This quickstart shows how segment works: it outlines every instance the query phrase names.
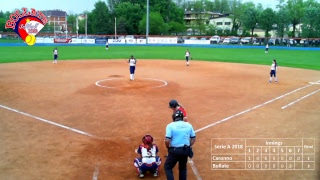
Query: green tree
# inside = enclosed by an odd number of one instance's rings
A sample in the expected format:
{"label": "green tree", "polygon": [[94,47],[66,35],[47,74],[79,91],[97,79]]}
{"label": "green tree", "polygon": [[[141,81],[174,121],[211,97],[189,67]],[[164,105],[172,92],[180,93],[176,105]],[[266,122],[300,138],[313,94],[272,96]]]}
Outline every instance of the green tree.
{"label": "green tree", "polygon": [[6,19],[4,18],[0,18],[0,32],[6,32],[5,26],[6,22]]}
{"label": "green tree", "polygon": [[78,15],[71,13],[69,13],[68,16],[67,20],[68,26],[68,30],[70,30],[73,32],[71,33],[76,33],[76,20],[78,16]]}
{"label": "green tree", "polygon": [[94,33],[101,34],[106,34],[110,33],[112,29],[111,28],[109,25],[111,21],[110,20],[109,14],[109,10],[105,2],[103,1],[99,1],[95,3],[94,7],[95,7],[90,15],[88,20],[94,20],[92,21],[92,25],[91,27]]}
{"label": "green tree", "polygon": [[138,4],[134,4],[127,2],[123,2],[125,3],[121,3],[116,7],[115,11],[115,15],[121,24],[118,24],[118,22],[117,22],[117,26],[122,26],[122,30],[121,31],[124,29],[126,34],[137,34],[139,29],[139,22],[141,21],[143,14],[145,14],[144,10],[143,12],[140,5]]}
{"label": "green tree", "polygon": [[211,35],[212,36],[216,34],[216,30],[217,30],[215,26],[213,24],[209,24],[206,29],[206,33],[207,35]]}
{"label": "green tree", "polygon": [[169,33],[171,34],[176,33],[174,34],[182,33],[186,31],[186,26],[183,24],[173,21],[172,21],[168,23],[169,27]]}
{"label": "green tree", "polygon": [[239,27],[240,29],[241,23],[240,18],[243,12],[243,8],[242,5],[241,0],[230,0],[229,4],[230,6],[230,13],[232,13],[231,16],[233,25],[232,30],[233,31],[238,31]]}
{"label": "green tree", "polygon": [[[150,12],[149,17],[149,34],[151,35],[155,35],[166,34],[169,28],[168,24],[165,23],[163,18],[159,12]],[[146,15],[144,15],[143,19],[140,21],[139,26],[139,31],[143,34],[147,33],[146,32]]]}
{"label": "green tree", "polygon": [[201,34],[204,32],[205,32],[205,22],[207,17],[206,16],[207,14],[205,12],[204,2],[202,1],[196,1],[193,5],[193,11],[195,14],[196,21],[195,23],[197,24],[194,24],[196,29],[194,29],[194,31],[198,31],[200,35]]}
{"label": "green tree", "polygon": [[289,12],[284,1],[285,0],[281,0],[277,6],[278,10],[278,11],[274,12],[276,13],[276,19],[275,17],[276,23],[276,32],[278,37],[282,37],[286,36],[288,31],[288,27],[290,23]]}
{"label": "green tree", "polygon": [[288,13],[293,29],[292,33],[292,37],[295,37],[296,27],[296,25],[300,24],[301,21],[304,15],[304,5],[303,0],[288,0],[287,3],[286,8],[288,9]]}
{"label": "green tree", "polygon": [[243,13],[241,17],[241,21],[244,27],[249,30],[251,31],[251,36],[253,36],[253,32],[256,27],[257,27],[258,23],[259,13],[260,15],[259,9],[251,2],[249,2],[244,4],[244,9]]}
{"label": "green tree", "polygon": [[302,19],[303,23],[302,30],[302,35],[303,37],[312,38],[319,37],[320,35],[320,6],[318,6],[314,5],[316,6],[307,7],[305,10],[304,18]]}
{"label": "green tree", "polygon": [[5,15],[1,9],[0,14],[0,18],[5,18]]}
{"label": "green tree", "polygon": [[229,4],[228,0],[220,0],[220,5],[219,12],[222,13],[226,13],[230,12]]}
{"label": "green tree", "polygon": [[275,19],[276,15],[272,8],[266,8],[266,9],[262,11],[259,17],[259,27],[264,30],[265,30],[266,34],[264,35],[268,36],[269,35],[269,31],[273,29],[273,25],[276,23]]}
{"label": "green tree", "polygon": [[[119,17],[121,18],[117,18],[117,21],[116,32],[117,30],[116,34],[123,35],[128,34],[127,30],[128,24],[126,23],[128,23],[126,19],[124,18],[126,17]],[[132,34],[136,34],[138,33],[134,33]]]}

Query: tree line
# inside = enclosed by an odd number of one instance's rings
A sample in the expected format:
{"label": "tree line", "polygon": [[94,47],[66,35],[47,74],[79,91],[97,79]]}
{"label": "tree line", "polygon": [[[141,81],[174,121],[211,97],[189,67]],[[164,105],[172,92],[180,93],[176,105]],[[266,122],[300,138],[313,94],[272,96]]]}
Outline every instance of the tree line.
{"label": "tree line", "polygon": [[[302,37],[311,38],[320,37],[320,3],[315,0],[279,0],[276,9],[268,8],[264,8],[260,3],[256,4],[252,2],[243,2],[240,0],[200,0],[196,1],[174,0],[149,0],[149,35],[176,35],[185,33],[188,29],[184,21],[184,11],[191,11],[196,14],[200,14],[193,25],[192,23],[189,28],[194,32],[198,32],[202,35],[210,36],[219,33],[222,35],[238,35],[241,31],[243,36],[253,35],[254,30],[258,28],[264,30],[266,37],[270,36],[270,31],[275,31],[278,37],[283,37],[287,35],[290,37]],[[115,34],[115,25],[117,34],[144,35],[146,32],[146,0],[107,0],[107,2],[101,1],[96,2],[92,11],[80,13],[87,15],[87,34]],[[207,26],[206,20],[202,18],[201,14],[205,11],[225,13],[232,19],[233,25],[231,31],[224,31],[218,30],[216,26],[209,24]],[[72,32],[76,33],[76,18],[81,14],[76,14],[68,13],[68,28],[72,27]],[[0,31],[9,31],[4,29],[4,24],[11,13],[0,11]],[[79,22],[79,34],[85,34],[85,20]],[[302,23],[298,30],[295,27]]]}

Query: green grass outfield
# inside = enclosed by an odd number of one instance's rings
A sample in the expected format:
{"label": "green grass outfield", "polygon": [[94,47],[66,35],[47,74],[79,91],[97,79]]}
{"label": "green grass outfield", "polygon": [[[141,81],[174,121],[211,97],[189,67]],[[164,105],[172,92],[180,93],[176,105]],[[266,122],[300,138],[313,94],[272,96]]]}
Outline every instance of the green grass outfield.
{"label": "green grass outfield", "polygon": [[[111,46],[107,52],[103,45],[101,46],[58,46],[59,54],[59,60],[93,59],[102,59],[106,60],[111,59],[128,59],[132,54],[138,59],[159,59],[184,60],[184,53],[187,48],[190,50],[193,60],[213,61],[239,63],[252,64],[271,65],[273,58],[277,59],[279,66],[320,70],[320,51],[274,49],[270,49],[268,54],[265,53],[263,48],[259,49],[221,48],[180,47],[160,46]],[[0,63],[21,62],[35,61],[52,60],[53,56],[52,53],[54,46],[0,46]]]}

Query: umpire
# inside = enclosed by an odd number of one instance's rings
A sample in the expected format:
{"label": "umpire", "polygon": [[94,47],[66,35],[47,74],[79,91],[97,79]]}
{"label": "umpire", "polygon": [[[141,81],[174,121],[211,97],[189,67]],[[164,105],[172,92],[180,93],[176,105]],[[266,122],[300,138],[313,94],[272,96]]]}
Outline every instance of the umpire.
{"label": "umpire", "polygon": [[179,162],[179,180],[187,180],[187,165],[188,157],[192,158],[193,154],[191,146],[195,143],[196,139],[195,130],[194,132],[193,126],[189,123],[183,121],[183,112],[180,110],[176,110],[172,116],[173,122],[167,125],[166,130],[165,140],[165,144],[168,150],[168,155],[165,162],[164,167],[167,178],[167,180],[174,180],[173,172],[173,168],[174,168],[177,162]]}

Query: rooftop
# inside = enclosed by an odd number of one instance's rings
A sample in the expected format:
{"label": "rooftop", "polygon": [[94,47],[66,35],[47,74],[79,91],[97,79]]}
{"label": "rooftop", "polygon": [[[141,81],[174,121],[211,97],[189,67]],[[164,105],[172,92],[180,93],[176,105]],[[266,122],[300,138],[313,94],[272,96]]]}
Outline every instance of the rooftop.
{"label": "rooftop", "polygon": [[44,15],[48,17],[49,16],[53,16],[58,17],[67,16],[67,13],[65,11],[59,10],[44,10],[46,11],[41,11]]}

